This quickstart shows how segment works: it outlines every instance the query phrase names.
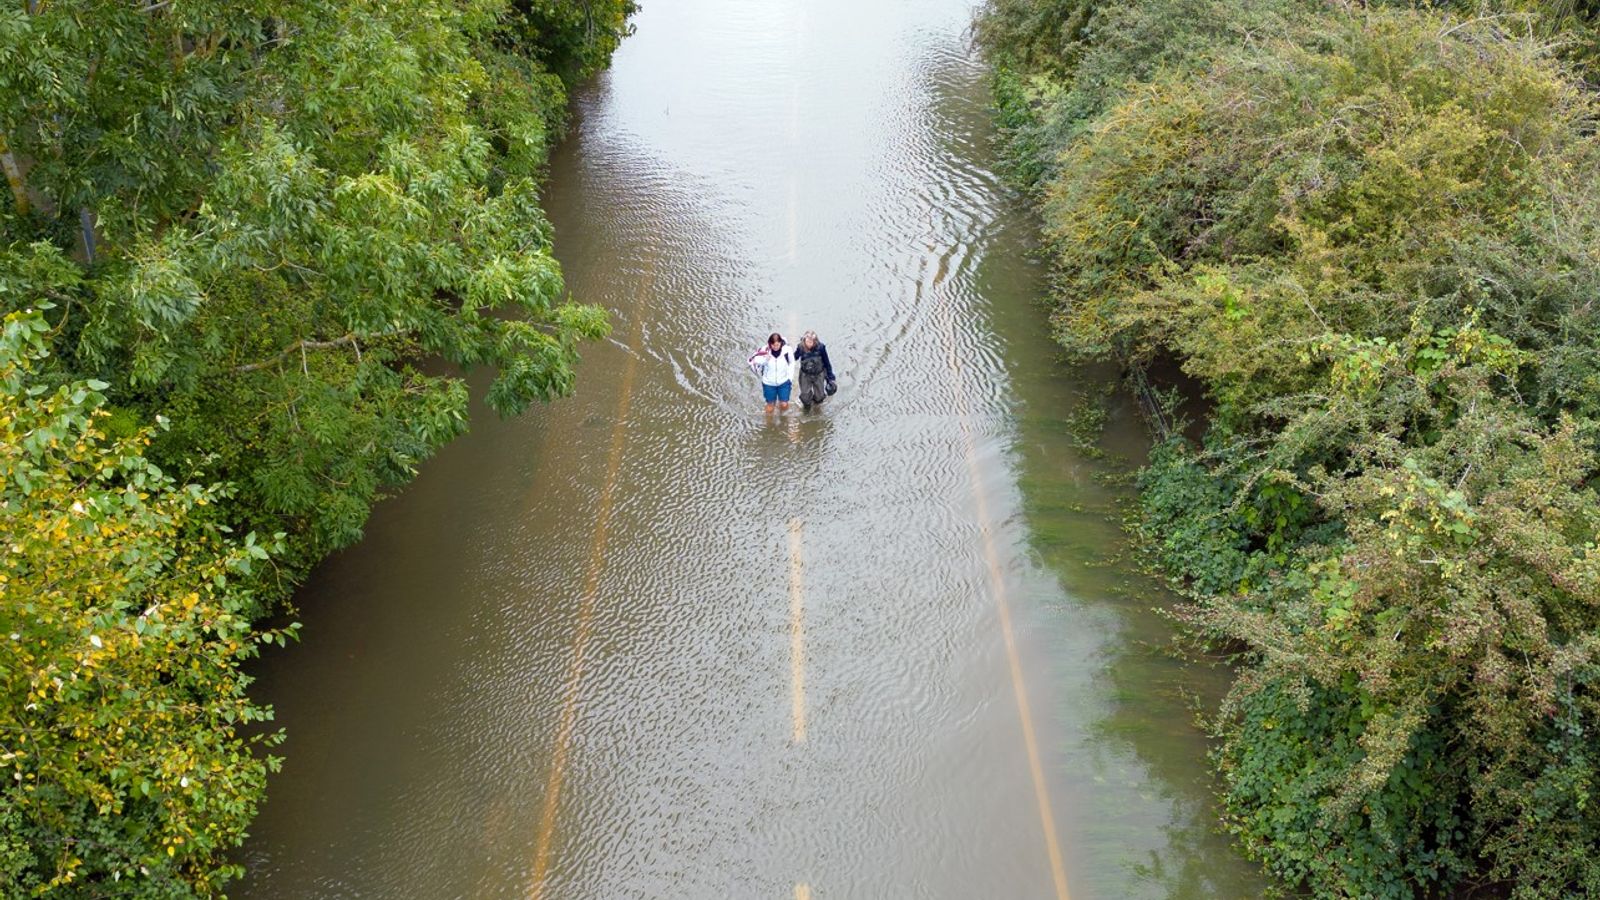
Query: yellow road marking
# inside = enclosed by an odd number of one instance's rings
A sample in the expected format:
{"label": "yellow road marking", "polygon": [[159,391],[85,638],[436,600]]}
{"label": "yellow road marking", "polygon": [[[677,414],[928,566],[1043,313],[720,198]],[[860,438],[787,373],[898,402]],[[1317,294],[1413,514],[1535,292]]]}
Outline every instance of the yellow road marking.
{"label": "yellow road marking", "polygon": [[791,171],[788,183],[787,221],[788,229],[787,260],[792,263],[797,260],[798,230],[797,212],[798,192],[797,179]]}
{"label": "yellow road marking", "polygon": [[[798,191],[797,176],[791,167],[788,182],[788,200],[787,209],[788,243],[787,253],[788,261],[792,263],[797,260],[797,211]],[[792,88],[790,102],[789,135],[791,142],[798,142],[799,130],[799,88],[797,84]]]}
{"label": "yellow road marking", "polygon": [[799,518],[789,522],[789,549],[790,557],[789,584],[791,623],[790,631],[793,743],[805,743],[807,731],[805,695],[805,637],[802,568],[802,527]]}
{"label": "yellow road marking", "polygon": [[[588,642],[591,635],[608,540],[610,523],[626,437],[626,423],[637,370],[637,354],[630,349],[624,367],[623,377],[592,544],[580,605],[573,650],[544,799],[535,852],[530,897],[534,900],[542,898],[549,867],[556,817],[573,734]],[[653,261],[646,275],[640,296],[647,301],[653,267]]]}
{"label": "yellow road marking", "polygon": [[808,884],[802,883],[797,883],[794,888],[794,900],[810,900],[811,896],[811,892]]}
{"label": "yellow road marking", "polygon": [[[785,333],[789,348],[797,348],[800,344],[800,327],[797,313],[791,311],[788,315]],[[798,379],[798,364],[791,366],[790,374],[792,398],[797,403],[799,390]],[[799,424],[797,420],[790,420],[789,437],[792,442],[798,442],[799,436]]]}
{"label": "yellow road marking", "polygon": [[972,483],[985,556],[1009,662],[1012,681],[1057,899],[1070,900],[1048,789],[1044,776],[1021,664],[1006,594],[1004,573],[995,544],[970,418],[968,400],[961,379],[961,366],[955,351],[955,337],[953,323],[944,303],[940,302],[937,307],[946,333],[947,362],[952,373],[967,463]]}

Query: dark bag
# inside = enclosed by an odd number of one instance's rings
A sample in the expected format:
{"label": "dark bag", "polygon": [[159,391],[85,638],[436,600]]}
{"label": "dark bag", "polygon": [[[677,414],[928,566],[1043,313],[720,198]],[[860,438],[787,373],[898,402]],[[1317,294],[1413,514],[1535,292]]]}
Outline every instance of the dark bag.
{"label": "dark bag", "polygon": [[834,395],[837,391],[837,385],[835,380],[830,378],[826,382],[825,390],[827,395],[830,396]]}

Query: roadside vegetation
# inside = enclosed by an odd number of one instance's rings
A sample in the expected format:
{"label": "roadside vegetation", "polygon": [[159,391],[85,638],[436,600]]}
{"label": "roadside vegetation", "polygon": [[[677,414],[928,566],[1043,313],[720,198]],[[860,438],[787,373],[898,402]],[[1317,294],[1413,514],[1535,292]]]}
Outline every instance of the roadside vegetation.
{"label": "roadside vegetation", "polygon": [[1197,639],[1232,659],[1238,677],[1214,720],[1218,781],[1228,829],[1285,886],[1323,897],[1427,897],[1484,885],[1516,897],[1600,896],[1600,496],[1600,142],[1595,138],[1600,8],[1564,1],[1354,4],[1305,0],[991,0],[976,29],[991,62],[1014,174],[1037,201],[1054,274],[1051,327],[1070,357],[1119,360],[1136,374],[1171,360],[1205,390],[1207,421],[1164,439],[1141,475],[1138,524],[1156,561],[1190,598],[1175,613]]}
{"label": "roadside vegetation", "polygon": [[468,397],[461,371],[484,366],[495,372],[486,402],[504,415],[570,391],[579,345],[607,333],[604,311],[567,298],[536,191],[573,82],[604,66],[627,28],[630,0],[556,0],[173,2],[14,1],[0,11],[0,154],[9,187],[0,193],[0,892],[7,896],[170,898],[217,895],[240,871],[227,854],[241,842],[277,761],[270,709],[250,700],[240,662],[294,632],[280,622],[289,591],[315,561],[358,538],[372,503],[410,478],[422,460],[465,428]]}

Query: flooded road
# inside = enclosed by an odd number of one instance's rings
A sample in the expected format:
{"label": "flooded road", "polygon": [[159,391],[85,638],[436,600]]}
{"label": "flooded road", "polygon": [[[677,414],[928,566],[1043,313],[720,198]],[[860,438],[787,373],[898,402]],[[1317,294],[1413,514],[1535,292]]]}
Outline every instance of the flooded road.
{"label": "flooded road", "polygon": [[[325,563],[300,593],[304,641],[264,661],[258,691],[288,730],[287,759],[244,855],[252,873],[233,893],[252,898],[1061,897],[1241,897],[1260,893],[1251,872],[1215,833],[1190,695],[1215,691],[1217,674],[1180,667],[1161,652],[1168,629],[1148,608],[1161,598],[1132,572],[1114,521],[1117,465],[1086,453],[1063,423],[1082,403],[1104,401],[1103,382],[1059,367],[1037,302],[1044,275],[1028,256],[1034,222],[998,181],[982,68],[967,49],[968,0],[653,0],[609,71],[577,95],[575,128],[554,160],[547,200],[570,290],[613,311],[613,339],[586,352],[577,396],[508,422],[477,414],[472,433],[429,462],[414,486],[376,510],[363,543]],[[792,340],[809,327],[827,341],[841,389],[820,414],[766,415],[744,358],[774,329]],[[1106,444],[1131,459],[1142,445],[1133,415],[1112,397]]]}

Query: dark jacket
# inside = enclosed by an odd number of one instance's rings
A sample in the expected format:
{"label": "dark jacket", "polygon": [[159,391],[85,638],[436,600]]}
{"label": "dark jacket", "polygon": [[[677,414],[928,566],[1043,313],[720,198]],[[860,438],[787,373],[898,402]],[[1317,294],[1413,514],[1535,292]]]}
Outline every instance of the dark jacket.
{"label": "dark jacket", "polygon": [[819,358],[823,367],[823,372],[828,380],[832,381],[835,377],[825,345],[819,341],[814,349],[806,350],[803,340],[794,347],[794,357],[803,372],[805,368],[805,361],[809,358]]}

